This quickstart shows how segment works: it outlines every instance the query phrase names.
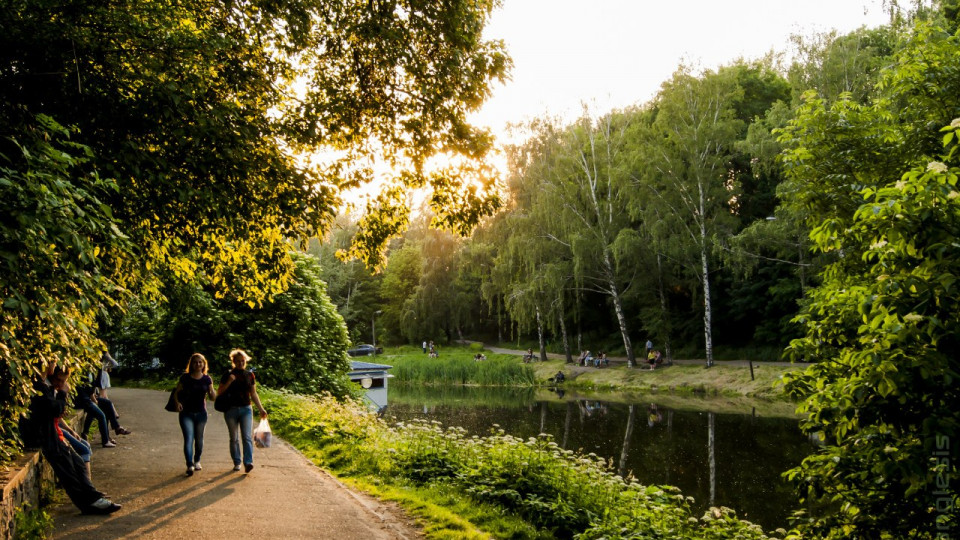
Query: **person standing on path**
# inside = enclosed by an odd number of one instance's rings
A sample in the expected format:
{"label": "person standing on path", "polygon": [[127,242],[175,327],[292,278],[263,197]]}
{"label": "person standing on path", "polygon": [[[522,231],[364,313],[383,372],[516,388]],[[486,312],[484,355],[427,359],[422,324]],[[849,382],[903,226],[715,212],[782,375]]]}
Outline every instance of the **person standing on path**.
{"label": "person standing on path", "polygon": [[186,463],[186,476],[192,476],[194,472],[202,469],[200,460],[203,449],[204,428],[208,418],[205,404],[207,395],[212,399],[216,398],[212,385],[212,380],[207,373],[208,367],[205,357],[199,353],[194,353],[189,359],[185,372],[179,379],[174,397],[176,407],[179,412],[179,423],[184,441],[183,451]]}
{"label": "person standing on path", "polygon": [[242,458],[245,472],[249,473],[254,468],[253,461],[253,453],[252,416],[251,401],[257,405],[262,420],[268,417],[267,412],[263,407],[256,391],[254,373],[245,369],[250,358],[244,350],[236,349],[230,352],[230,358],[233,364],[233,369],[222,377],[217,392],[217,396],[225,395],[229,409],[224,413],[224,418],[227,425],[230,438],[230,451],[234,466],[234,471],[239,471],[241,464],[241,436],[242,438]]}
{"label": "person standing on path", "polygon": [[653,344],[652,340],[648,339],[645,344],[646,354],[649,356],[653,349]]}

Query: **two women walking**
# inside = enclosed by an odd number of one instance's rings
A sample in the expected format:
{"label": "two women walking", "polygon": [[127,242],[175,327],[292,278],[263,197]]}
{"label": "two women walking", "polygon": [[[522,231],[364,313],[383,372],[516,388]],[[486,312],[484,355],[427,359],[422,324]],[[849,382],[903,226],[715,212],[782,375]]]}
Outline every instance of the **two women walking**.
{"label": "two women walking", "polygon": [[261,418],[268,418],[257,393],[255,375],[245,367],[250,358],[244,350],[236,349],[229,353],[233,368],[222,376],[217,391],[213,392],[213,381],[207,373],[207,362],[202,354],[196,353],[191,356],[185,373],[181,376],[175,393],[180,425],[184,440],[184,455],[186,463],[186,474],[190,476],[202,469],[200,459],[203,449],[203,433],[207,419],[206,398],[215,399],[219,397],[227,407],[224,416],[230,438],[230,452],[234,465],[233,471],[239,471],[242,465],[248,474],[253,468],[253,435],[251,402],[257,406]]}

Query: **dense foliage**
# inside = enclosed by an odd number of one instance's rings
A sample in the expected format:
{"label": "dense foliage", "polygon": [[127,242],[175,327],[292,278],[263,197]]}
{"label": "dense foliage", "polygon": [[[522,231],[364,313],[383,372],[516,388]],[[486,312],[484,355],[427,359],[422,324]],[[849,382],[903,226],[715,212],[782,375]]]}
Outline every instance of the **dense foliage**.
{"label": "dense foliage", "polygon": [[605,460],[561,449],[547,438],[521,440],[498,431],[484,437],[468,436],[459,428],[444,429],[433,423],[416,423],[390,428],[356,405],[269,391],[261,393],[271,412],[271,422],[275,431],[339,475],[421,494],[433,493],[424,487],[440,486],[498,514],[515,515],[536,526],[533,530],[511,532],[511,538],[646,538],[767,539],[760,527],[737,518],[729,508],[713,508],[700,518],[692,514],[690,500],[668,486],[646,486],[613,474]]}
{"label": "dense foliage", "polygon": [[109,335],[113,335],[114,352],[129,367],[145,368],[153,357],[160,360],[159,374],[168,376],[183,370],[190,355],[200,351],[209,359],[211,372],[217,376],[230,368],[228,353],[232,348],[244,348],[252,357],[251,364],[261,382],[272,387],[285,387],[301,393],[327,392],[342,397],[351,393],[351,387],[345,376],[350,367],[345,352],[350,343],[343,320],[326,294],[326,286],[319,278],[320,270],[317,261],[309,255],[293,254],[295,266],[293,279],[286,291],[273,297],[260,308],[252,309],[240,302],[215,298],[211,291],[202,287],[181,287],[166,294],[167,302],[137,304]]}
{"label": "dense foliage", "polygon": [[129,281],[125,274],[131,249],[128,239],[119,231],[110,209],[103,201],[117,189],[114,182],[100,177],[91,165],[89,148],[72,140],[73,133],[42,114],[28,126],[20,138],[0,147],[0,239],[0,298],[2,305],[0,312],[0,402],[4,405],[0,418],[0,460],[6,458],[15,441],[14,425],[42,363],[56,358],[71,368],[82,364],[81,358],[98,358],[100,343],[93,334],[98,313],[127,298],[125,286]]}
{"label": "dense foliage", "polygon": [[[345,192],[373,180],[375,169],[390,165],[389,186],[370,203],[351,251],[372,265],[380,264],[385,242],[407,227],[407,212],[396,212],[410,190],[425,188],[438,225],[465,232],[498,206],[494,175],[481,163],[492,138],[466,121],[507,73],[510,63],[501,43],[484,40],[481,34],[496,0],[456,0],[442,3],[334,0],[118,2],[12,0],[0,9],[0,178],[2,283],[0,432],[6,444],[15,435],[11,428],[38,364],[53,357],[72,367],[93,368],[104,348],[100,325],[119,326],[119,311],[133,298],[141,306],[202,287],[215,298],[258,309],[296,280],[288,243],[326,232]],[[441,170],[427,167],[441,153],[456,164]],[[303,382],[315,381],[316,373],[303,373]]]}
{"label": "dense foliage", "polygon": [[830,106],[811,98],[784,133],[792,184],[816,226],[811,235],[818,250],[837,254],[799,319],[806,325],[806,337],[791,343],[792,355],[821,361],[803,373],[788,378],[787,392],[804,401],[800,409],[807,413],[803,429],[821,434],[826,446],[789,473],[808,502],[830,501],[832,510],[800,519],[800,535],[833,538],[928,538],[957,529],[958,483],[957,441],[960,434],[957,379],[960,374],[960,292],[956,289],[960,268],[957,240],[960,235],[960,201],[958,139],[960,124],[960,38],[932,25],[920,25],[880,81],[880,95],[864,106],[845,99]]}

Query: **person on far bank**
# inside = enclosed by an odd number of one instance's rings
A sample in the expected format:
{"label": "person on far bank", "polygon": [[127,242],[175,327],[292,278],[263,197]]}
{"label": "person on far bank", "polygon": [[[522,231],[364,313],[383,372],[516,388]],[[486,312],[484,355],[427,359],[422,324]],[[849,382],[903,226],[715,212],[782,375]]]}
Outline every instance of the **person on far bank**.
{"label": "person on far bank", "polygon": [[245,369],[250,358],[244,350],[236,349],[230,352],[230,358],[234,366],[232,370],[222,376],[216,396],[225,395],[229,408],[224,414],[224,418],[227,425],[230,438],[230,451],[234,464],[234,471],[239,471],[241,466],[241,445],[242,447],[242,462],[245,472],[249,473],[254,468],[253,461],[253,434],[251,402],[257,405],[262,420],[268,417],[267,411],[263,407],[256,391],[254,372]]}
{"label": "person on far bank", "polygon": [[205,403],[208,396],[212,399],[216,398],[212,380],[207,373],[208,367],[205,357],[199,353],[195,353],[189,358],[187,367],[178,382],[174,399],[178,411],[179,423],[183,435],[184,443],[183,450],[186,463],[186,476],[192,476],[197,471],[202,470],[200,460],[203,449],[203,442],[204,430],[208,417]]}

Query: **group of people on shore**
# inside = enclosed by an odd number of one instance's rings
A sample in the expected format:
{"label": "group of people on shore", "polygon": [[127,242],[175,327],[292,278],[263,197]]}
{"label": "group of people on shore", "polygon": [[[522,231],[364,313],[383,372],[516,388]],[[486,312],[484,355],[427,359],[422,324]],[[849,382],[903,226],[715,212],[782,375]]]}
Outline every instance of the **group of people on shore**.
{"label": "group of people on shore", "polygon": [[606,353],[602,351],[595,356],[588,350],[583,350],[578,357],[576,362],[578,366],[586,367],[593,366],[597,368],[609,366],[609,359]]}
{"label": "group of people on shore", "polygon": [[[106,397],[109,386],[109,373],[105,380],[99,372],[96,381],[78,388],[74,402],[74,407],[87,413],[82,433],[75,433],[63,419],[67,406],[70,371],[58,365],[55,359],[46,363],[43,375],[34,385],[35,394],[29,399],[28,414],[21,420],[20,431],[24,444],[29,447],[39,447],[71,501],[85,514],[110,514],[122,508],[93,487],[89,462],[92,452],[86,437],[93,420],[97,420],[103,448],[116,447],[116,440],[109,437],[111,427],[118,436],[132,433],[119,424],[116,406]],[[251,403],[256,405],[263,420],[268,416],[257,394],[254,372],[245,368],[250,359],[245,351],[237,349],[230,352],[232,369],[223,375],[215,392],[205,356],[199,353],[191,355],[184,373],[179,378],[173,397],[183,438],[183,450],[186,463],[186,475],[191,476],[202,469],[203,435],[207,417],[206,398],[221,400],[230,440],[229,449],[235,472],[244,469],[247,474],[253,469],[253,432]],[[117,365],[116,361],[104,354],[104,372]]]}
{"label": "group of people on shore", "polygon": [[433,341],[429,341],[424,340],[422,343],[422,347],[423,353],[428,354],[430,358],[437,358],[439,355],[436,347]]}

